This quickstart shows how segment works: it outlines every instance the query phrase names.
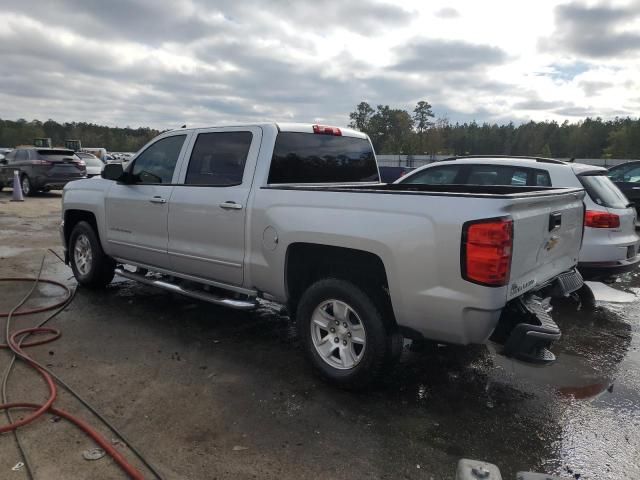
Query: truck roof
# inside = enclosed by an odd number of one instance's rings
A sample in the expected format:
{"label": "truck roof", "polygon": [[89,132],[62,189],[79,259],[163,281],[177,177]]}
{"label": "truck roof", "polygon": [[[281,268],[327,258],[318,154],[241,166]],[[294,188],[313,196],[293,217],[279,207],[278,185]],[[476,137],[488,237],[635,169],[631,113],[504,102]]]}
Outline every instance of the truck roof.
{"label": "truck roof", "polygon": [[172,131],[185,131],[196,130],[206,128],[242,127],[275,127],[278,131],[287,132],[314,133],[314,126],[321,127],[326,127],[340,130],[342,136],[361,138],[367,138],[367,135],[359,131],[350,128],[339,126],[330,126],[325,124],[311,123],[276,122],[264,122],[262,123],[234,124],[228,125],[212,125],[187,128],[176,129]]}

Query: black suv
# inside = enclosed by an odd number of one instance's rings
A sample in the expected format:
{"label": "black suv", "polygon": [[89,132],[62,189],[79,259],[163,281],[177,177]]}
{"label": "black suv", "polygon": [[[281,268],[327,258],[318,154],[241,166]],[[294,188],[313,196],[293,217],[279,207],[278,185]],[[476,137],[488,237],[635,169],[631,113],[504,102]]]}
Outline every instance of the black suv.
{"label": "black suv", "polygon": [[18,171],[23,193],[26,197],[32,195],[39,191],[47,191],[53,189],[60,189],[70,181],[86,177],[86,163],[71,150],[54,148],[19,147],[7,154],[4,159],[0,161],[0,188],[12,186],[14,171]]}

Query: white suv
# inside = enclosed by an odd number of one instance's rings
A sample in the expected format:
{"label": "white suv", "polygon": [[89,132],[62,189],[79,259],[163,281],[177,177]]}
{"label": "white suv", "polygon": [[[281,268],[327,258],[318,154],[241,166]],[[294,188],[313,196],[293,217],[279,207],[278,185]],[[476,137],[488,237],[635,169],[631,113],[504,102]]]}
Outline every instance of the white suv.
{"label": "white suv", "polygon": [[578,265],[584,276],[594,278],[616,274],[633,269],[640,260],[638,249],[639,238],[635,230],[636,212],[632,205],[607,176],[608,171],[604,168],[582,164],[570,163],[552,159],[529,157],[467,156],[433,163],[417,169],[399,179],[394,183],[419,184],[510,185],[562,187],[583,187],[587,193],[584,200],[586,208],[584,238]]}

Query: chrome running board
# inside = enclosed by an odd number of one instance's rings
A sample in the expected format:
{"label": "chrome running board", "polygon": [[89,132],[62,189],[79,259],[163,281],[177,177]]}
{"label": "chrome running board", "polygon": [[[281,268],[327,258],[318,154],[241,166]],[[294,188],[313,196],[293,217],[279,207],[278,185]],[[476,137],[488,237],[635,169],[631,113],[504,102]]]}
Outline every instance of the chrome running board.
{"label": "chrome running board", "polygon": [[116,268],[115,273],[120,276],[152,286],[160,288],[183,295],[211,303],[239,310],[249,310],[253,309],[257,306],[257,302],[251,299],[245,300],[239,300],[221,297],[204,291],[197,291],[184,288],[178,285],[161,280],[149,278],[139,274],[127,271],[121,268]]}

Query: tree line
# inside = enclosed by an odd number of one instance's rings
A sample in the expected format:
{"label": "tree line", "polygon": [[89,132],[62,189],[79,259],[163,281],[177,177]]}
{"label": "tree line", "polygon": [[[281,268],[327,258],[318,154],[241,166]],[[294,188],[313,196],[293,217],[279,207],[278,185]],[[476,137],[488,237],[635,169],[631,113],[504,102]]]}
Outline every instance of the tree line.
{"label": "tree line", "polygon": [[550,121],[536,122],[532,121],[518,125],[511,123],[499,125],[495,123],[452,123],[446,118],[435,118],[431,105],[425,101],[420,101],[411,113],[402,109],[394,109],[386,105],[378,105],[375,109],[366,102],[359,103],[350,115],[350,126],[368,134],[378,154],[460,155],[488,155],[493,154],[516,155],[533,155],[562,158],[640,158],[640,119],[624,118],[605,120],[599,117],[586,119],[575,123]]}
{"label": "tree line", "polygon": [[[591,117],[576,123],[548,121],[538,122],[532,121],[518,125],[511,123],[501,125],[494,123],[452,123],[446,118],[435,118],[431,105],[425,101],[420,101],[411,113],[405,110],[392,108],[387,105],[378,105],[375,109],[366,102],[359,103],[354,111],[349,114],[350,126],[368,134],[372,140],[377,153],[425,155],[448,154],[453,155],[476,154],[535,155],[563,158],[640,158],[640,119],[620,118],[609,120]],[[52,120],[45,121],[20,119],[15,121],[0,119],[0,147],[13,147],[23,144],[32,144],[35,138],[51,138],[53,146],[62,146],[67,139],[80,139],[84,147],[103,147],[110,151],[136,151],[161,131],[149,128],[110,127],[84,122],[59,123]]]}
{"label": "tree line", "polygon": [[32,145],[35,138],[52,138],[52,146],[64,146],[65,140],[74,139],[80,139],[83,147],[102,147],[110,151],[134,152],[160,133],[158,130],[147,128],[124,128],[103,126],[84,122],[60,123],[50,120],[43,122],[36,120],[29,121],[22,119],[15,121],[0,119],[0,147],[14,147],[18,145]]}

